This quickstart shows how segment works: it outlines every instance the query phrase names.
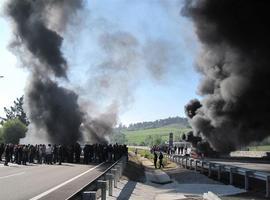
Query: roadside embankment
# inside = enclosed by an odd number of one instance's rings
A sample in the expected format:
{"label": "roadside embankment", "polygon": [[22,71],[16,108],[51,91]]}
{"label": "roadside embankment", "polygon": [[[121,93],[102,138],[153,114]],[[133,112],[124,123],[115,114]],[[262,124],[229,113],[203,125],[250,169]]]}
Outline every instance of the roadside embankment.
{"label": "roadside embankment", "polygon": [[232,186],[222,184],[210,179],[204,175],[181,168],[174,163],[168,161],[164,169],[155,169],[154,165],[151,159],[146,158],[138,153],[137,155],[133,152],[129,152],[129,162],[124,173],[124,177],[120,181],[117,188],[114,188],[114,195],[107,198],[111,200],[120,199],[126,199],[161,200],[168,200],[166,199],[175,200],[203,200],[203,194],[211,191],[220,196],[238,193],[244,191]]}

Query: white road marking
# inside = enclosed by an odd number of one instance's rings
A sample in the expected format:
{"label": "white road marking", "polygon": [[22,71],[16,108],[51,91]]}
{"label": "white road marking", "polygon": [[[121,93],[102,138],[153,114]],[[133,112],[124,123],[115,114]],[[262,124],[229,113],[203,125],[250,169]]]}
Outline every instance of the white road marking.
{"label": "white road marking", "polygon": [[26,172],[22,172],[18,173],[5,176],[0,177],[0,179],[3,179],[15,176],[18,176],[24,174]]}
{"label": "white road marking", "polygon": [[44,192],[30,199],[31,200],[37,200],[56,190],[61,187],[69,183],[82,176],[91,171],[95,169],[103,164],[104,164],[104,162],[100,164],[76,176],[60,184]]}

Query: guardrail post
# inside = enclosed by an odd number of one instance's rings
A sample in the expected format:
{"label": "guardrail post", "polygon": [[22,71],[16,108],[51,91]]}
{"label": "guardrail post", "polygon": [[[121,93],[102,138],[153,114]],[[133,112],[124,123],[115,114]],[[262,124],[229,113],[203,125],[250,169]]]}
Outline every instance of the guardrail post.
{"label": "guardrail post", "polygon": [[209,163],[208,168],[208,177],[211,177],[212,173],[212,171],[213,163]]}
{"label": "guardrail post", "polygon": [[84,192],[83,192],[82,196],[82,200],[97,200],[97,196],[96,191],[86,191]]}
{"label": "guardrail post", "polygon": [[203,175],[204,171],[204,161],[201,161],[201,169],[200,173],[202,173]]}
{"label": "guardrail post", "polygon": [[193,159],[188,160],[191,162],[189,162],[190,164],[190,168],[192,171],[192,165]]}
{"label": "guardrail post", "polygon": [[121,165],[117,164],[116,167],[118,174],[118,178],[117,176],[118,180],[118,182],[122,174],[122,169]]}
{"label": "guardrail post", "polygon": [[198,162],[200,161],[196,160],[195,161],[195,170],[197,173]]}
{"label": "guardrail post", "polygon": [[114,174],[114,188],[117,188],[117,169],[111,169],[112,174]]}
{"label": "guardrail post", "polygon": [[185,163],[185,167],[187,170],[188,166],[188,158],[186,156],[185,160],[186,158]]}
{"label": "guardrail post", "polygon": [[266,197],[270,197],[270,190],[269,192],[270,188],[270,176],[267,176],[266,179]]}
{"label": "guardrail post", "polygon": [[249,190],[249,176],[251,172],[252,171],[245,171],[245,190]]}
{"label": "guardrail post", "polygon": [[184,157],[182,157],[181,160],[181,166],[184,167]]}
{"label": "guardrail post", "polygon": [[221,180],[221,176],[222,172],[224,166],[219,164],[218,167],[218,180],[220,181]]}
{"label": "guardrail post", "polygon": [[230,179],[229,177],[230,185],[233,185],[233,173],[234,173],[236,168],[235,167],[231,167],[229,168],[230,170],[229,175]]}
{"label": "guardrail post", "polygon": [[106,200],[106,191],[107,181],[99,180],[96,182],[98,183],[98,187],[101,188],[101,200]]}
{"label": "guardrail post", "polygon": [[113,192],[112,181],[114,177],[114,175],[110,173],[106,174],[106,177],[109,181],[109,188],[108,186],[109,192],[109,196],[112,196]]}

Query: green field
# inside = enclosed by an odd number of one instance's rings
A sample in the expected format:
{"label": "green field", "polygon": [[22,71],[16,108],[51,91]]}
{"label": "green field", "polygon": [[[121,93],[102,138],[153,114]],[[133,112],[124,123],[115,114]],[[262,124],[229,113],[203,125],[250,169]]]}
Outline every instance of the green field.
{"label": "green field", "polygon": [[176,141],[180,140],[182,134],[187,132],[191,130],[190,128],[183,128],[177,125],[178,124],[173,124],[171,125],[166,126],[159,128],[147,129],[143,130],[129,131],[124,131],[123,133],[125,134],[127,141],[128,144],[131,145],[144,145],[146,141],[150,136],[154,138],[159,137],[160,137],[163,142],[168,141],[169,135],[170,132],[174,133],[174,140]]}
{"label": "green field", "polygon": [[249,147],[249,150],[252,151],[270,151],[270,145],[263,145],[261,146],[253,146]]}

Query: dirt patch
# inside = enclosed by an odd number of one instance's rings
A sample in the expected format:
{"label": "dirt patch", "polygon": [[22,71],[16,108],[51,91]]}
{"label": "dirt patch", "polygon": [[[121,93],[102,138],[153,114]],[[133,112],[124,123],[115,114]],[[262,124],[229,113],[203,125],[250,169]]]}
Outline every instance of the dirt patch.
{"label": "dirt patch", "polygon": [[137,157],[131,154],[129,154],[129,160],[123,173],[123,179],[131,180],[137,182],[145,182],[145,177],[144,168],[140,162]]}

